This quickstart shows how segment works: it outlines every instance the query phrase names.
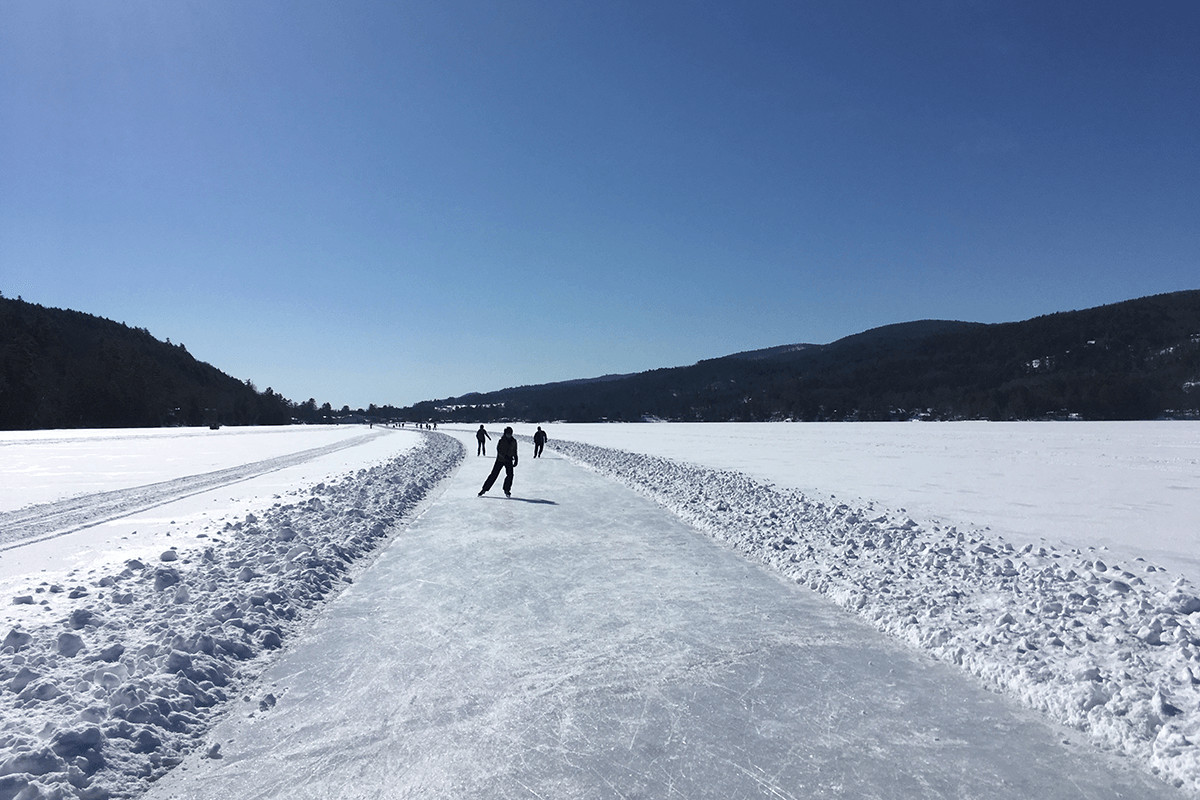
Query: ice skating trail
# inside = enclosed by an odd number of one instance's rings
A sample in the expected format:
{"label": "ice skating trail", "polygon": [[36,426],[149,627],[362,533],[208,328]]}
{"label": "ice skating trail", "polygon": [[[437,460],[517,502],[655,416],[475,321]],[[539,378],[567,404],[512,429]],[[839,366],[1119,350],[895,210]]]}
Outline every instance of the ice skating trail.
{"label": "ice skating trail", "polygon": [[512,500],[498,491],[476,498],[492,459],[469,457],[436,501],[267,673],[258,692],[211,731],[209,742],[149,790],[147,798],[688,798],[1181,798],[1180,792],[1093,749],[1086,740],[972,684],[962,673],[891,641],[828,601],[731,553],[646,498],[554,454],[535,460],[524,446]]}

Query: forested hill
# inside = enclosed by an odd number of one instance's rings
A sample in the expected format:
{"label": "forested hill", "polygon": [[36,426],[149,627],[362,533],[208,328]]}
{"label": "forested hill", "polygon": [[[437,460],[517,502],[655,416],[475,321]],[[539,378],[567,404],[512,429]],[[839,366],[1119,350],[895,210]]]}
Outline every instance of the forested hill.
{"label": "forested hill", "polygon": [[595,380],[520,387],[421,403],[399,412],[410,419],[451,421],[548,420],[588,421],[660,419],[690,421],[976,419],[1142,419],[1200,416],[1200,290],[1148,297],[1081,311],[1063,312],[1015,323],[987,324],[930,320],[880,327],[825,345],[789,345],[702,361],[694,365]]}
{"label": "forested hill", "polygon": [[275,424],[291,422],[291,403],[269,389],[260,393],[248,382],[242,382],[191,356],[183,345],[160,342],[142,329],[75,311],[46,308],[39,305],[0,297],[0,429],[74,428],[220,424]]}
{"label": "forested hill", "polygon": [[[1064,312],[1015,323],[993,324],[929,320],[885,326],[824,345],[785,345],[708,360],[689,366],[523,387],[420,403],[406,409],[373,406],[363,417],[448,421],[748,420],[1040,419],[1073,417],[1092,419],[1200,418],[1200,290],[1144,298],[1082,311]],[[148,331],[75,311],[54,309],[0,297],[0,429],[66,428],[222,424],[284,424],[294,418],[325,422],[338,416],[311,400],[300,407],[268,388],[263,392],[192,357],[183,345],[157,341]]]}

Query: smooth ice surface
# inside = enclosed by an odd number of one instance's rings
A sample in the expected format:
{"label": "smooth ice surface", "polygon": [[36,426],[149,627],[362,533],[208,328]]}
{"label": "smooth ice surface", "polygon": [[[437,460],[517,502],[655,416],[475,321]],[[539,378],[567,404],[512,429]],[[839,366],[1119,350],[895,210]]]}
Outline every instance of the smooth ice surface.
{"label": "smooth ice surface", "polygon": [[436,503],[351,588],[332,603],[318,626],[269,671],[256,695],[211,733],[206,756],[194,755],[151,790],[148,798],[267,797],[694,797],[1029,798],[1174,797],[1174,790],[1095,753],[1082,740],[977,687],[962,674],[904,648],[821,599],[724,549],[659,506],[548,451],[542,460],[522,459],[512,499],[475,496],[491,459],[468,460]]}

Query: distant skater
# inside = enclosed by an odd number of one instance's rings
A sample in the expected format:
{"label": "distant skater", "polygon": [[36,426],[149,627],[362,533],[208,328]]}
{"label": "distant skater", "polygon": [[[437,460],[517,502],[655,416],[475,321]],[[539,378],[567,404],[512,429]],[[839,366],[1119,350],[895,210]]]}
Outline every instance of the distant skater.
{"label": "distant skater", "polygon": [[536,458],[540,457],[545,443],[547,440],[547,435],[539,426],[533,438],[534,446],[534,457]]}
{"label": "distant skater", "polygon": [[490,439],[490,437],[481,423],[478,431],[476,433],[477,443],[478,441],[477,456],[480,455],[486,456],[486,441]]}
{"label": "distant skater", "polygon": [[478,496],[482,496],[489,491],[495,482],[502,468],[506,471],[506,475],[503,485],[505,495],[511,497],[511,491],[514,475],[513,471],[518,462],[517,442],[515,438],[511,427],[506,427],[502,436],[498,441],[496,447],[497,454],[492,471],[486,480]]}

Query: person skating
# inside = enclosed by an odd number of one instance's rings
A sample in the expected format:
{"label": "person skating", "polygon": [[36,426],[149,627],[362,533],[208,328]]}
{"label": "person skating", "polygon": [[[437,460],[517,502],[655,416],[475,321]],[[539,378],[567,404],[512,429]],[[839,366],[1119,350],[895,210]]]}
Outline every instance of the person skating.
{"label": "person skating", "polygon": [[506,427],[502,436],[498,441],[496,447],[497,454],[492,471],[486,480],[479,494],[481,496],[488,492],[496,480],[502,467],[506,473],[503,488],[506,496],[511,496],[511,490],[513,482],[513,470],[517,466],[518,458],[517,443],[511,427]]}
{"label": "person skating", "polygon": [[483,424],[481,424],[476,434],[476,437],[478,442],[477,455],[481,455],[486,456],[486,440],[490,439],[490,435],[486,431]]}
{"label": "person skating", "polygon": [[533,457],[537,458],[540,457],[545,443],[548,437],[546,433],[538,425],[537,432],[533,435],[534,449]]}

